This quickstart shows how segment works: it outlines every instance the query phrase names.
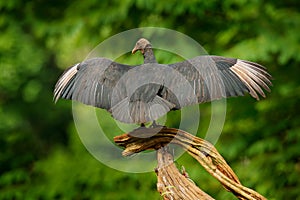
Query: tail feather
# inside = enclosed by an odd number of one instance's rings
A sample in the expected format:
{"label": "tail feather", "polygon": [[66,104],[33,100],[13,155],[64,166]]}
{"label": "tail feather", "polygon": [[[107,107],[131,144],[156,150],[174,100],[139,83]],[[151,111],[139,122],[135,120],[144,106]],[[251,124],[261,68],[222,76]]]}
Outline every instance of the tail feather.
{"label": "tail feather", "polygon": [[175,107],[175,104],[173,104],[166,100],[158,96],[156,96],[152,101],[147,103],[142,101],[138,101],[130,102],[129,101],[128,97],[124,99],[120,102],[111,108],[110,112],[111,112],[114,118],[120,121],[127,123],[144,123],[155,120],[162,116]]}

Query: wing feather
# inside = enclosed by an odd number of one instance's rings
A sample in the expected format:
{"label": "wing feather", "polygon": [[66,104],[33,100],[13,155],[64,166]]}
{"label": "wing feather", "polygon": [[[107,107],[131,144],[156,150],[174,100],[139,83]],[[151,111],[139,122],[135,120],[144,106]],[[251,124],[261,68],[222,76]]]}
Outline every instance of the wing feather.
{"label": "wing feather", "polygon": [[[79,63],[67,69],[62,75],[59,79],[55,87],[54,93],[54,97],[55,103],[60,98],[76,100],[85,104],[94,106],[102,108],[109,110],[112,106],[110,97],[114,87],[122,76],[125,73],[135,66],[124,65],[117,63],[105,58],[93,58],[80,63]],[[116,95],[121,95],[126,96],[126,94],[116,93]]]}
{"label": "wing feather", "polygon": [[[248,93],[259,101],[259,95],[265,98],[265,94],[263,90],[270,91],[269,86],[272,86],[271,79],[271,75],[267,72],[266,68],[256,63],[232,58],[227,58],[219,56],[199,56],[192,59],[177,63],[171,64],[168,66],[176,70],[184,76],[186,80],[190,81],[191,85],[194,89],[194,93],[197,97],[199,103],[211,101],[222,98],[238,96],[242,96],[246,93]],[[193,102],[186,102],[185,105],[195,104]],[[176,102],[171,99],[166,99],[174,104]],[[177,110],[183,106],[176,105]]]}

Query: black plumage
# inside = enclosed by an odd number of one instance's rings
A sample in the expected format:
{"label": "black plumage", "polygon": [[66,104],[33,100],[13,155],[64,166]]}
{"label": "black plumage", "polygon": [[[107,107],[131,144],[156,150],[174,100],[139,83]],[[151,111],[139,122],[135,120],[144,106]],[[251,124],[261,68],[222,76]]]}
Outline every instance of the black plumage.
{"label": "black plumage", "polygon": [[147,40],[142,38],[136,44],[132,52],[141,51],[144,57],[144,64],[135,66],[126,65],[118,63],[106,58],[94,58],[86,60],[71,67],[66,70],[59,79],[55,87],[54,94],[55,102],[60,98],[75,100],[86,104],[105,109],[112,113],[113,117],[120,121],[128,123],[144,123],[150,121],[155,120],[173,109],[180,109],[185,106],[216,100],[222,98],[237,96],[243,96],[246,92],[259,101],[259,95],[265,97],[263,89],[269,91],[272,84],[270,80],[271,76],[264,67],[256,63],[251,62],[238,59],[215,56],[200,56],[181,62],[165,65],[157,63],[151,45]]}

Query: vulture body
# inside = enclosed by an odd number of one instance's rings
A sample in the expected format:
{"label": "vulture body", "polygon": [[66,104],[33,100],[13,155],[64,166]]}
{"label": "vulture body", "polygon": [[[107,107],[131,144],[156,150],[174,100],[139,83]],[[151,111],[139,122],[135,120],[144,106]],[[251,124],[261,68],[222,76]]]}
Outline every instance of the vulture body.
{"label": "vulture body", "polygon": [[144,64],[135,66],[126,65],[118,63],[106,58],[94,58],[86,60],[67,69],[61,76],[55,86],[54,95],[55,102],[60,98],[74,100],[93,106],[105,109],[109,111],[115,119],[127,123],[136,123],[143,124],[147,122],[155,120],[172,110],[180,109],[185,106],[212,101],[222,98],[243,96],[246,92],[259,101],[259,96],[266,97],[263,89],[270,92],[271,80],[271,75],[267,72],[265,67],[253,62],[237,59],[218,56],[200,56],[181,62],[165,65],[157,63],[150,42],[143,38],[136,43],[132,53],[140,50],[144,57]]}

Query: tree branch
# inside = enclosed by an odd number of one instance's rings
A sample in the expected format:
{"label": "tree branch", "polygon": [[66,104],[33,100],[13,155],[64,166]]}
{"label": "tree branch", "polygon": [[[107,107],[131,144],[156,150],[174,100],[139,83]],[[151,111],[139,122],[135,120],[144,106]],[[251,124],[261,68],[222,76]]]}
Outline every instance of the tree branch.
{"label": "tree branch", "polygon": [[[146,150],[151,149],[157,149],[158,166],[157,170],[158,184],[162,183],[163,187],[158,185],[158,190],[165,199],[181,199],[182,195],[186,194],[183,199],[213,199],[200,189],[194,185],[193,186],[185,181],[181,182],[178,180],[184,180],[179,172],[173,163],[173,158],[163,147],[170,143],[176,144],[180,146],[190,154],[194,158],[215,178],[229,191],[231,192],[240,199],[264,200],[266,198],[253,190],[246,187],[241,184],[238,178],[230,167],[212,144],[200,138],[194,136],[184,131],[177,129],[164,127],[149,128],[141,127],[129,133],[114,137],[115,143],[125,148],[122,154],[126,156]],[[183,187],[185,193],[181,192]],[[165,179],[168,181],[161,181]]]}
{"label": "tree branch", "polygon": [[186,174],[181,174],[176,167],[173,161],[173,157],[166,149],[166,147],[161,147],[157,152],[158,167],[156,168],[156,172],[158,180],[157,185],[157,189],[165,200],[172,199],[179,199],[192,200],[199,199],[212,200],[213,198],[211,197],[196,186],[192,180],[190,180]]}

